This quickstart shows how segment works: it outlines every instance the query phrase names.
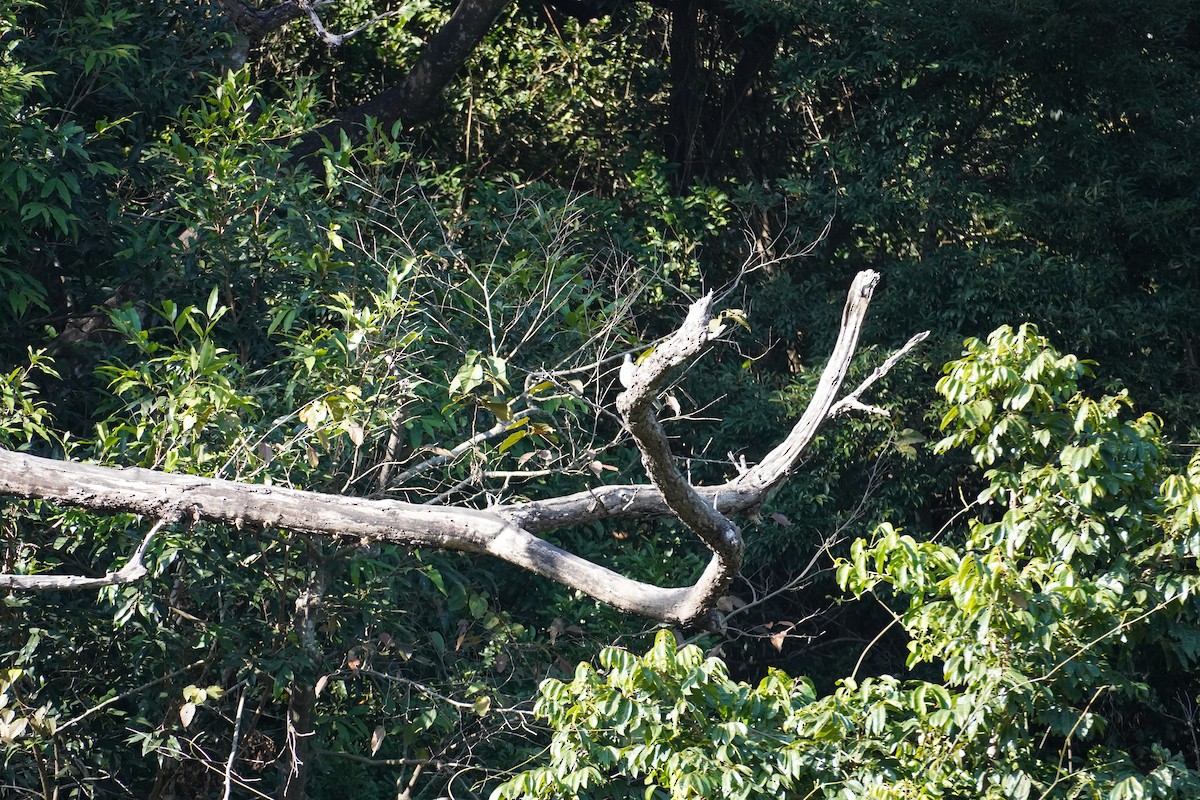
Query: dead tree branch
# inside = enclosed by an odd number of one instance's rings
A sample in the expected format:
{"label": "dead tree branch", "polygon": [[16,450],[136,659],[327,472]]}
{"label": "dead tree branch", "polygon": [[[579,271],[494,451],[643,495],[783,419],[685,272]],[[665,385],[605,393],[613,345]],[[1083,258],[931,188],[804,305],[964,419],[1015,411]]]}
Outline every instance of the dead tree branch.
{"label": "dead tree branch", "polygon": [[318,5],[308,0],[295,0],[296,4],[304,14],[308,16],[311,25],[318,36],[325,44],[332,48],[338,48],[348,40],[374,25],[387,18],[396,16],[402,12],[395,10],[380,14],[350,30],[340,34],[335,34],[326,28],[316,9]]}
{"label": "dead tree branch", "polygon": [[689,600],[702,605],[682,610],[684,618],[696,618],[710,610],[702,604],[710,603],[723,594],[742,565],[744,544],[738,528],[699,494],[678,469],[671,451],[668,438],[653,410],[653,405],[671,370],[693,359],[723,331],[723,325],[712,317],[713,296],[709,293],[692,305],[684,322],[674,334],[655,348],[642,364],[635,367],[630,360],[623,376],[628,386],[615,403],[641,454],[643,464],[651,481],[672,513],[701,539],[714,555]]}
{"label": "dead tree branch", "polygon": [[837,403],[830,411],[830,416],[836,416],[851,410],[856,410],[888,416],[888,411],[862,403],[860,399],[862,394],[887,373],[910,351],[928,338],[930,331],[925,331],[914,335],[899,349],[893,353],[880,365],[873,370],[860,384],[857,388]]}
{"label": "dead tree branch", "polygon": [[20,591],[44,591],[88,589],[136,582],[149,573],[143,564],[143,556],[150,542],[166,523],[166,519],[159,519],[152,527],[130,559],[118,571],[110,571],[101,577],[91,578],[81,576],[61,575],[36,575],[0,574],[0,589],[8,589]]}
{"label": "dead tree branch", "polygon": [[[879,278],[879,274],[869,270],[857,274],[849,292],[837,341],[808,407],[786,438],[757,464],[726,483],[696,488],[697,493],[722,514],[746,512],[762,504],[772,489],[782,482],[795,467],[823,421],[829,417],[855,351],[866,312]],[[654,485],[607,485],[568,495],[503,507],[506,518],[528,531],[536,533],[585,522],[618,517],[651,518],[669,516],[671,512],[662,495]]]}
{"label": "dead tree branch", "polygon": [[[729,514],[755,509],[793,469],[821,423],[832,414],[879,274],[867,270],[856,277],[847,301],[838,340],[809,407],[786,438],[759,463],[723,485],[693,487],[678,470],[652,406],[672,370],[696,357],[723,329],[713,317],[711,296],[694,303],[682,326],[627,376],[630,384],[617,400],[617,409],[640,450],[650,482],[642,485],[600,486],[572,495],[478,509],[421,505],[392,500],[349,497],[132,468],[124,469],[61,461],[0,450],[0,493],[44,500],[101,511],[135,512],[160,519],[151,534],[167,521],[185,520],[282,529],[328,537],[488,554],[593,597],[626,612],[678,624],[702,624],[741,565],[743,542]],[[714,554],[709,566],[691,587],[663,587],[634,580],[544,541],[536,533],[605,518],[653,518],[673,515],[689,526]],[[65,576],[5,576],[5,588],[40,588],[38,580],[57,579],[56,588],[102,585],[135,577],[148,538],[127,566],[103,579],[78,579],[68,587]]]}

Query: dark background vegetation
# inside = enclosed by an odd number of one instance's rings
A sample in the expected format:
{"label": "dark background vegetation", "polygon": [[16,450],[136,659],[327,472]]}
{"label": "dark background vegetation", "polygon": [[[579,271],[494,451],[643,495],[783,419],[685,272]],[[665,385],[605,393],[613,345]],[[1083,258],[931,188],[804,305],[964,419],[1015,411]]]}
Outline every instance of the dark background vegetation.
{"label": "dark background vegetation", "polygon": [[[1130,390],[1140,410],[1159,414],[1179,465],[1200,437],[1200,194],[1200,8],[1183,0],[811,2],[768,0],[511,4],[441,96],[433,118],[298,159],[288,148],[323,121],[398,82],[452,9],[449,2],[339,2],[321,11],[331,31],[394,12],[333,50],[302,20],[250,43],[212,3],[181,0],[19,0],[0,9],[0,362],[47,415],[12,407],[4,442],[43,454],[360,494],[378,491],[373,468],[398,430],[407,459],[430,447],[451,447],[494,422],[486,403],[517,392],[530,370],[572,367],[649,342],[675,327],[689,298],[713,288],[751,324],[688,371],[676,391],[690,413],[670,429],[696,481],[713,480],[768,449],[802,410],[831,346],[847,285],[865,267],[883,273],[855,373],[859,378],[919,329],[933,334],[872,396],[891,417],[845,417],[827,426],[805,465],[746,529],[750,555],[727,631],[699,637],[740,678],[756,680],[772,665],[831,689],[892,617],[879,603],[846,601],[833,584],[828,553],[796,588],[754,601],[787,585],[831,535],[832,552],[889,519],[921,538],[937,533],[984,484],[965,457],[929,453],[944,409],[932,390],[943,363],[1002,323],[1035,322],[1058,348],[1098,362],[1095,391]],[[129,695],[37,742],[8,741],[1,783],[34,796],[216,797],[238,697],[245,697],[242,773],[274,795],[296,694],[323,686],[315,714],[310,796],[369,798],[471,791],[536,750],[544,734],[521,712],[543,677],[568,675],[606,643],[642,648],[654,627],[492,562],[424,552],[340,549],[279,531],[243,531],[181,525],[156,547],[146,583],[94,593],[6,596],[0,606],[0,663],[22,670],[22,703],[64,723],[107,699]],[[470,503],[577,489],[595,478],[577,454],[597,449],[607,479],[638,479],[637,457],[610,420],[569,399],[547,410],[563,433],[472,453],[395,495]],[[4,570],[103,573],[142,537],[140,522],[9,500],[0,507]],[[688,582],[704,558],[687,533],[665,524],[629,530],[606,524],[557,534],[571,548],[654,582]],[[491,362],[476,388],[453,385],[468,350],[488,352],[487,315],[505,330],[531,332],[500,378]],[[1194,753],[1194,730],[1149,701],[1143,715],[1112,718],[1112,728]],[[315,648],[295,631],[295,597],[318,573],[326,583]],[[893,631],[869,650],[859,674],[902,671],[907,639]],[[1195,671],[1164,668],[1165,694],[1196,697]],[[218,686],[185,729],[178,716],[188,687]],[[587,401],[612,402],[612,375],[581,372]],[[481,473],[520,467],[546,466],[550,476],[514,484]],[[35,351],[54,361],[50,371],[26,370]]]}

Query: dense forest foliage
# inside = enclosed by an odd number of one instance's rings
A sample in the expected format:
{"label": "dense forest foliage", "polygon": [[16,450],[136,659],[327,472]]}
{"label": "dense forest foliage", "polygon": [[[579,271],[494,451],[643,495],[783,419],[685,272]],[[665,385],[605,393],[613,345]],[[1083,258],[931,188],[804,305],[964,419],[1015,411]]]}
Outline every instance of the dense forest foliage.
{"label": "dense forest foliage", "polygon": [[[715,296],[714,341],[653,395],[680,472],[696,486],[735,480],[772,451],[818,394],[849,288],[865,269],[881,275],[843,394],[923,330],[931,334],[867,389],[856,408],[827,420],[786,481],[738,519],[746,550],[739,574],[700,625],[662,624],[499,558],[180,513],[159,520],[102,497],[63,502],[0,495],[0,796],[19,798],[619,798],[1200,798],[1200,292],[1200,6],[1187,0],[913,0],[891,3],[862,0],[345,0],[249,6],[238,0],[5,0],[0,22],[0,452],[376,501],[483,510],[648,480],[620,398],[706,291]],[[647,584],[684,587],[704,572],[712,546],[675,518],[595,519],[540,534],[550,543]],[[33,576],[97,578],[101,588],[28,590]]]}

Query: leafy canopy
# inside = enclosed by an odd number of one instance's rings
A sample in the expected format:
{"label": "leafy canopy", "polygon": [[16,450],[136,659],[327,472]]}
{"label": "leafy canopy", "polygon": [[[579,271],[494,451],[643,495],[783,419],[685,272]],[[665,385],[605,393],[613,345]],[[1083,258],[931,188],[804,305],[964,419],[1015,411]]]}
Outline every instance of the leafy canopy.
{"label": "leafy canopy", "polygon": [[1170,709],[1180,698],[1182,673],[1195,667],[1200,641],[1195,595],[1200,585],[1200,457],[1175,470],[1156,417],[1130,417],[1131,403],[1124,393],[1091,399],[1079,389],[1090,368],[1074,356],[1058,354],[1032,325],[999,328],[985,341],[968,340],[963,357],[947,365],[937,389],[949,403],[937,452],[967,447],[989,481],[964,525],[922,542],[887,523],[853,546],[836,571],[840,585],[857,595],[872,593],[895,606],[895,622],[907,633],[910,669],[941,668],[942,681],[882,676],[844,678],[830,695],[816,697],[811,682],[772,671],[755,687],[731,680],[723,664],[663,631],[645,657],[611,647],[600,656],[598,670],[582,664],[571,682],[546,680],[535,711],[556,730],[545,762],[498,787],[493,798],[620,797],[703,798],[827,797],[841,800],[927,797],[1042,798],[1189,798],[1200,792],[1200,777],[1179,751]]}

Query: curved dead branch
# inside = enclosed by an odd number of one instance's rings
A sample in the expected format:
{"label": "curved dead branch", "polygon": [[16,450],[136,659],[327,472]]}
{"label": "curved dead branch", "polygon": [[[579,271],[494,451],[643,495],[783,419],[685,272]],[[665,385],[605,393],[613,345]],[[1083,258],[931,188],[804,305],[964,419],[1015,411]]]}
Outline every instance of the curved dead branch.
{"label": "curved dead branch", "polygon": [[[66,575],[16,574],[0,573],[0,589],[32,592],[45,591],[90,589],[136,582],[148,574],[148,570],[143,563],[144,554],[151,541],[166,524],[166,520],[159,519],[150,529],[135,552],[119,570],[107,572],[104,576],[91,578],[82,576]],[[0,450],[0,454],[7,452]]]}
{"label": "curved dead branch", "polygon": [[706,588],[713,602],[722,594],[742,566],[744,543],[736,525],[704,499],[678,469],[671,451],[668,438],[653,410],[653,404],[672,369],[693,359],[723,331],[723,325],[712,317],[712,295],[708,294],[692,305],[685,320],[675,333],[656,347],[639,367],[627,361],[622,377],[628,388],[617,397],[616,405],[639,450],[647,474],[671,512],[703,541],[714,556],[704,575],[709,584]]}
{"label": "curved dead branch", "polygon": [[[849,294],[836,346],[807,410],[783,442],[757,464],[730,481],[716,486],[693,487],[679,471],[652,406],[672,369],[692,359],[722,332],[719,320],[713,320],[711,296],[694,303],[683,325],[627,376],[628,386],[616,406],[636,442],[651,483],[643,485],[603,486],[570,495],[478,510],[334,495],[132,468],[116,468],[62,461],[0,450],[0,493],[103,511],[132,512],[172,522],[201,521],[281,529],[359,541],[383,541],[410,547],[430,547],[491,555],[591,596],[626,612],[682,625],[702,623],[741,566],[743,539],[727,515],[756,508],[795,466],[822,422],[836,411],[855,404],[864,384],[840,404],[836,402],[879,274],[869,271],[858,274]],[[714,554],[708,566],[693,586],[664,587],[637,581],[560,548],[535,535],[540,532],[606,518],[652,518],[673,515],[689,526]],[[122,571],[97,579],[68,576],[0,576],[0,587],[15,589],[91,587],[141,578],[141,555],[160,521]]]}
{"label": "curved dead branch", "polygon": [[[132,512],[175,522],[205,521],[235,525],[286,529],[303,533],[492,555],[547,578],[585,592],[626,612],[684,623],[673,610],[684,605],[689,589],[663,588],[635,581],[552,545],[490,511],[428,506],[389,500],[373,500],[168,473],[138,468],[117,468],[69,462],[0,450],[0,493],[47,500],[100,511]],[[38,588],[92,588],[100,584],[79,582],[99,580],[49,575],[36,577],[46,583],[56,579],[60,584]]]}

